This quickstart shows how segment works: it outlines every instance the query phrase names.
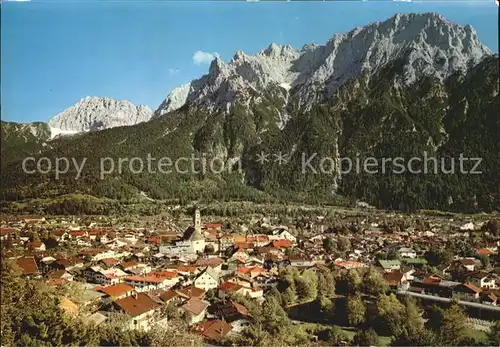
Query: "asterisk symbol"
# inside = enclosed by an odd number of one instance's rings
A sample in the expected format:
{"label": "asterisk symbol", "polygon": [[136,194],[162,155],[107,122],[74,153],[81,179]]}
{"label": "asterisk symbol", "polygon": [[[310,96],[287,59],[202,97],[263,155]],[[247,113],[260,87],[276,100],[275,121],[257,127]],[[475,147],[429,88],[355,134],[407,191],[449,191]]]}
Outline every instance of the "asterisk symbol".
{"label": "asterisk symbol", "polygon": [[257,157],[256,161],[262,165],[266,162],[268,162],[269,161],[267,157],[268,157],[268,154],[267,154],[263,152],[260,152],[262,153],[256,155]]}
{"label": "asterisk symbol", "polygon": [[276,159],[274,161],[278,163],[278,165],[285,164],[287,161],[286,154],[282,154],[281,150],[278,154],[274,154],[274,155]]}

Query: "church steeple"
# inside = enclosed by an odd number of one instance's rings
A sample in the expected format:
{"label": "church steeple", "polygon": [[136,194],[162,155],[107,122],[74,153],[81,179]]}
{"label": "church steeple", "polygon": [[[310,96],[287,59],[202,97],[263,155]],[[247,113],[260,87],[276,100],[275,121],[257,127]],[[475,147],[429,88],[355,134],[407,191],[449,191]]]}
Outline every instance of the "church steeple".
{"label": "church steeple", "polygon": [[201,217],[200,210],[196,209],[193,216],[193,226],[194,230],[191,235],[190,239],[191,241],[195,241],[204,240],[203,233],[202,235],[201,221]]}
{"label": "church steeple", "polygon": [[195,230],[196,231],[201,233],[201,215],[199,209],[195,209],[195,211],[193,217],[193,226]]}

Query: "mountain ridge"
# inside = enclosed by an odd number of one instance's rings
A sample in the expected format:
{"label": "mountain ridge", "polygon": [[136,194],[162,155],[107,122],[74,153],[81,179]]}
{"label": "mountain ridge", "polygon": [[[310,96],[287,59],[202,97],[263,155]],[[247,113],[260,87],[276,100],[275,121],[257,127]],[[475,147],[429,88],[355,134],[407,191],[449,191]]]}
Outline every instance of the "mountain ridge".
{"label": "mountain ridge", "polygon": [[[143,193],[154,199],[197,200],[201,199],[265,201],[269,199],[306,201],[316,203],[359,199],[381,208],[408,210],[430,208],[468,211],[500,209],[500,167],[500,144],[497,139],[500,127],[498,55],[492,55],[478,40],[471,28],[450,25],[439,16],[393,16],[387,21],[389,30],[395,22],[402,23],[408,18],[441,25],[423,35],[419,32],[415,40],[403,45],[393,59],[371,52],[385,63],[373,70],[356,70],[366,62],[351,59],[339,68],[339,55],[330,52],[354,52],[343,35],[337,36],[329,45],[306,46],[307,57],[288,46],[271,45],[256,58],[237,51],[234,58],[234,66],[219,59],[213,61],[207,74],[158,108],[150,121],[127,127],[116,127],[71,138],[58,138],[51,141],[49,146],[30,149],[38,155],[57,157],[87,158],[87,165],[80,179],[75,180],[71,172],[57,181],[49,174],[19,175],[20,160],[2,160],[2,192],[9,201],[58,194],[79,193],[120,199],[132,199]],[[425,152],[440,158],[456,157],[460,154],[484,158],[484,172],[481,176],[454,174],[436,176],[386,173],[341,175],[338,171],[323,174],[301,173],[301,155],[329,158],[338,166],[341,158],[370,157],[380,158],[419,157]],[[167,156],[172,159],[196,155],[219,160],[231,168],[235,157],[241,158],[242,170],[229,173],[154,174],[125,168],[122,172],[99,177],[99,158],[122,158],[143,157],[147,154],[159,158]],[[308,75],[290,75],[290,62],[302,59],[299,64],[315,61]],[[284,164],[254,160],[263,152],[272,156],[281,153],[288,157]],[[436,70],[427,60],[442,51],[448,66]],[[338,76],[344,76],[350,65],[358,72],[340,83],[331,77],[340,69]],[[457,35],[465,38],[448,50],[434,49],[441,41],[450,46]],[[174,100],[178,107],[162,116],[158,113],[169,108]],[[452,62],[462,49],[468,58]],[[367,34],[366,30],[354,29],[350,35]],[[431,47],[426,41],[431,32],[440,40],[433,38]],[[183,104],[185,93],[191,99]],[[198,91],[190,96],[190,87]],[[377,36],[374,29],[369,35]],[[424,55],[422,64],[418,58]],[[275,70],[274,64],[282,67]]]}
{"label": "mountain ridge", "polygon": [[358,27],[346,33],[337,33],[323,45],[305,44],[301,50],[297,50],[288,45],[281,46],[273,43],[252,57],[239,50],[227,64],[218,57],[211,62],[208,74],[172,90],[167,97],[155,111],[153,118],[164,115],[187,104],[195,104],[210,110],[218,109],[227,111],[228,105],[234,102],[235,95],[248,89],[257,91],[269,88],[284,88],[286,92],[287,104],[294,102],[300,105],[326,101],[336,89],[350,79],[359,77],[364,73],[371,75],[387,64],[396,59],[405,57],[403,83],[410,84],[423,75],[437,75],[442,81],[458,70],[466,70],[480,61],[484,56],[492,54],[490,50],[480,42],[474,29],[469,25],[461,26],[446,20],[443,16],[433,13],[422,14],[397,14],[385,21],[371,23],[363,27]]}
{"label": "mountain ridge", "polygon": [[118,126],[125,126],[134,125],[149,120],[153,112],[148,106],[142,105],[135,106],[129,100],[119,100],[108,97],[102,97],[88,96],[81,99],[74,105],[67,108],[53,117],[47,122],[50,127],[64,131],[83,132],[88,132],[97,131]]}

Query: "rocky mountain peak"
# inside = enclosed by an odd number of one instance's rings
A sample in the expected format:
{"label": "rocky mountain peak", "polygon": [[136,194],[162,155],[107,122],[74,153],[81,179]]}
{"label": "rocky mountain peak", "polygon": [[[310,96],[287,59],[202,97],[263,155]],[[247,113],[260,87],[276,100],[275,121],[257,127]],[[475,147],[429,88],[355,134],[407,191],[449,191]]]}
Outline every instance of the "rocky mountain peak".
{"label": "rocky mountain peak", "polygon": [[163,115],[178,108],[187,103],[211,109],[218,108],[227,109],[227,102],[231,103],[239,92],[244,93],[249,89],[262,93],[275,86],[287,86],[286,90],[292,90],[292,95],[286,95],[286,102],[294,101],[303,106],[331,97],[335,91],[347,81],[360,76],[364,73],[370,76],[388,64],[398,59],[404,61],[402,83],[410,85],[423,75],[433,75],[443,80],[458,70],[464,70],[479,63],[486,55],[490,55],[491,51],[480,42],[473,28],[456,24],[435,13],[397,14],[383,22],[375,22],[363,27],[356,28],[347,33],[337,33],[324,45],[307,44],[299,51],[290,46],[273,43],[255,55],[249,55],[239,50],[230,62],[225,63],[219,57],[212,62],[208,74],[190,83],[188,88],[184,86],[173,90],[155,113],[155,116]]}
{"label": "rocky mountain peak", "polygon": [[86,132],[97,131],[118,126],[126,126],[131,125],[150,120],[153,111],[148,107],[144,105],[135,106],[131,102],[124,100],[117,100],[107,97],[103,97],[87,96],[54,117],[47,122],[51,128],[61,130],[59,131]]}

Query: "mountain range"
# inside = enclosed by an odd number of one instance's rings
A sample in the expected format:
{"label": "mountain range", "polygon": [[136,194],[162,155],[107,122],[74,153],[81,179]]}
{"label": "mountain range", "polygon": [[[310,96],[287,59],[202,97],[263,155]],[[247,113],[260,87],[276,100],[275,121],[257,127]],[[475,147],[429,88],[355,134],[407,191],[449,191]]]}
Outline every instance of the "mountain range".
{"label": "mountain range", "polygon": [[[436,13],[398,14],[383,22],[376,22],[343,34],[336,34],[324,45],[306,45],[300,50],[275,44],[252,56],[240,51],[227,63],[216,57],[207,74],[183,86],[174,89],[153,113],[149,108],[106,98],[86,98],[45,123],[22,125],[2,122],[2,190],[7,201],[77,192],[128,200],[144,193],[152,199],[247,199],[257,201],[272,199],[310,201],[315,202],[364,200],[379,207],[399,209],[434,208],[468,211],[500,209],[500,144],[498,137],[500,122],[498,57],[480,42],[473,28],[452,23]],[[455,158],[461,155],[482,158],[482,175],[447,174],[365,173],[342,175],[337,171],[326,173],[303,172],[303,157],[328,158],[339,167],[342,158],[367,158],[422,157],[423,153],[440,158]],[[144,157],[148,153],[154,157],[178,158],[195,154],[233,165],[235,157],[241,158],[242,171],[220,174],[138,174],[129,169],[99,179],[99,157]],[[88,158],[83,177],[77,180],[70,174],[56,181],[51,174],[20,175],[20,159],[28,153],[53,157]],[[288,159],[282,163],[255,160],[264,152],[272,157],[278,153]],[[62,133],[80,133],[75,136],[53,136]]]}

